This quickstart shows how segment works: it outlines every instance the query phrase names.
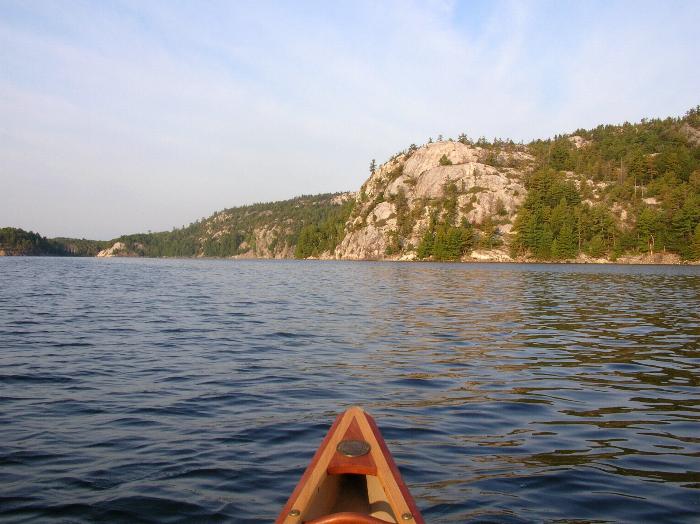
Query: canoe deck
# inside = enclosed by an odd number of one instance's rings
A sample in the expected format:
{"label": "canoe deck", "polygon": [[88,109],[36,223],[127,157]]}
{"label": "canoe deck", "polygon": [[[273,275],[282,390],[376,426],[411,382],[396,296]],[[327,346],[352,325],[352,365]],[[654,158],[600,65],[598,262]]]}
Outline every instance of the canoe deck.
{"label": "canoe deck", "polygon": [[424,524],[423,519],[372,417],[358,407],[352,407],[337,417],[279,516],[275,524],[328,524],[413,523]]}

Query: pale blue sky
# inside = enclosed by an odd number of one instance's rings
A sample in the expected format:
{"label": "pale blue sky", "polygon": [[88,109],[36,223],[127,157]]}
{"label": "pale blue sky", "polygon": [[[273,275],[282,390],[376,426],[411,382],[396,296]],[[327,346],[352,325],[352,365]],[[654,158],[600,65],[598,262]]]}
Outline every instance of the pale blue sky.
{"label": "pale blue sky", "polygon": [[381,162],[395,152],[439,134],[499,137],[527,140],[596,125],[681,114],[700,103],[700,1],[619,2],[492,2],[406,1],[292,2],[58,1],[0,0],[0,226],[18,226],[45,234],[107,239],[123,233],[171,229],[226,207],[320,192],[356,190],[367,177],[370,158]]}

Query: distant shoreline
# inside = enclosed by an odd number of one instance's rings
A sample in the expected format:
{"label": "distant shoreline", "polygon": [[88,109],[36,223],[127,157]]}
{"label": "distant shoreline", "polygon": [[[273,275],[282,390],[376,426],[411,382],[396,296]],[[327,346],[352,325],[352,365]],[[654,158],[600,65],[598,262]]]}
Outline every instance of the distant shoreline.
{"label": "distant shoreline", "polygon": [[302,259],[296,258],[255,257],[247,256],[217,257],[206,256],[186,257],[112,256],[90,256],[39,254],[10,254],[0,251],[0,257],[27,258],[48,258],[107,259],[133,259],[156,260],[225,260],[248,261],[286,261],[353,262],[372,262],[418,264],[459,264],[468,265],[487,264],[510,265],[565,265],[598,266],[608,265],[615,266],[700,266],[700,261],[667,261],[661,260],[645,261],[637,260],[638,256],[628,257],[629,261],[595,260],[584,261],[580,260],[553,261],[549,260],[480,260],[476,259],[447,261],[394,259],[390,258],[374,259],[368,258],[362,259],[348,258],[310,257]]}

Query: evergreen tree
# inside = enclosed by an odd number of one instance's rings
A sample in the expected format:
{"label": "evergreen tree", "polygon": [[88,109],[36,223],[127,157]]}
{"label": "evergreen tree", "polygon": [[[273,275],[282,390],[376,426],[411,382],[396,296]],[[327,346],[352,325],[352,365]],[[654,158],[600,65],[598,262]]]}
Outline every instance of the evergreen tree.
{"label": "evergreen tree", "polygon": [[578,250],[576,238],[570,223],[565,223],[562,227],[557,238],[556,258],[565,259],[570,259],[575,258]]}
{"label": "evergreen tree", "polygon": [[435,235],[435,231],[429,228],[424,234],[417,248],[417,257],[424,260],[430,258],[433,254],[434,239]]}
{"label": "evergreen tree", "polygon": [[442,166],[452,165],[452,161],[445,155],[447,154],[443,154],[439,160],[439,164]]}
{"label": "evergreen tree", "polygon": [[602,257],[605,253],[605,245],[603,240],[600,235],[594,235],[588,243],[586,249],[589,255],[596,258]]}
{"label": "evergreen tree", "polygon": [[658,239],[659,221],[659,217],[658,213],[649,207],[645,207],[641,212],[638,218],[637,226],[638,242],[638,248],[643,251],[647,251],[651,254],[653,254],[655,245]]}
{"label": "evergreen tree", "polygon": [[692,258],[696,260],[700,260],[700,224],[699,222],[695,229],[692,241],[692,251],[691,249]]}

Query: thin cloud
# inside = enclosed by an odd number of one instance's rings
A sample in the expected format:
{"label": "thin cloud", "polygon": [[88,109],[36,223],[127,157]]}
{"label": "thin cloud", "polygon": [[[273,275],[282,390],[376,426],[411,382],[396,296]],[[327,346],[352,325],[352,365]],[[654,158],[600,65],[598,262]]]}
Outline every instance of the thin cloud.
{"label": "thin cloud", "polygon": [[694,29],[700,21],[697,3],[678,3],[670,10],[659,4],[575,4],[502,2],[395,2],[215,3],[125,2],[110,4],[7,2],[0,5],[0,171],[6,204],[0,210],[0,225],[15,225],[48,234],[110,238],[125,232],[170,229],[225,207],[316,192],[356,189],[365,180],[369,159],[383,160],[409,144],[440,134],[508,137],[525,140],[604,122],[680,113],[699,102],[700,78],[694,63],[700,51]]}

